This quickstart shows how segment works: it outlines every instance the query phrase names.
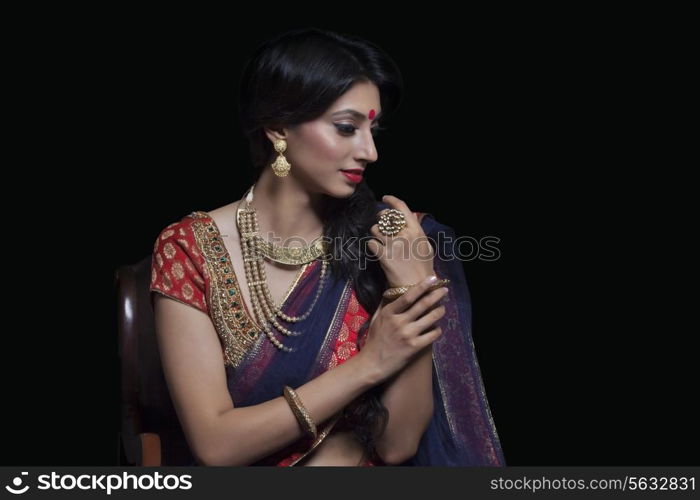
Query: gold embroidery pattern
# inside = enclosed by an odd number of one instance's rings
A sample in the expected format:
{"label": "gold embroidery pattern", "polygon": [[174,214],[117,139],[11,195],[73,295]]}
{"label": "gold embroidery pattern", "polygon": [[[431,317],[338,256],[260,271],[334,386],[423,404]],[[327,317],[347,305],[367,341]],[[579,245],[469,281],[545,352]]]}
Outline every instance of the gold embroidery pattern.
{"label": "gold embroidery pattern", "polygon": [[338,358],[344,361],[350,358],[352,352],[356,351],[356,343],[347,341],[341,344],[337,351]]}
{"label": "gold embroidery pattern", "polygon": [[349,336],[349,329],[347,324],[343,323],[338,336],[338,341],[343,342],[347,341],[347,340]]}
{"label": "gold embroidery pattern", "polygon": [[189,283],[185,283],[182,287],[182,291],[183,295],[186,300],[191,300],[194,294],[194,290],[193,289]]}
{"label": "gold embroidery pattern", "polygon": [[348,311],[353,315],[357,314],[359,308],[359,304],[354,294],[350,298],[348,306]]}
{"label": "gold embroidery pattern", "polygon": [[189,259],[185,261],[185,265],[188,271],[194,275],[200,273],[197,273],[191,261]]}
{"label": "gold embroidery pattern", "polygon": [[177,281],[182,280],[184,277],[184,271],[181,263],[179,262],[174,262],[171,270]]}
{"label": "gold embroidery pattern", "polygon": [[358,332],[362,326],[368,319],[362,316],[358,315],[353,317],[350,321],[350,327],[353,331]]}
{"label": "gold embroidery pattern", "polygon": [[198,275],[200,274],[195,274],[192,279],[196,284],[203,287],[205,284],[204,280]]}
{"label": "gold embroidery pattern", "polygon": [[170,291],[172,287],[172,283],[170,278],[167,272],[163,271],[163,277],[162,281],[164,290],[166,291]]}
{"label": "gold embroidery pattern", "polygon": [[176,253],[176,250],[174,246],[171,242],[167,242],[164,246],[163,248],[163,252],[168,260],[173,259]]}
{"label": "gold embroidery pattern", "polygon": [[251,320],[246,311],[230,258],[216,226],[211,218],[204,212],[199,211],[189,214],[194,219],[192,227],[197,246],[191,250],[194,254],[199,247],[203,255],[206,268],[210,281],[208,300],[210,315],[224,348],[225,364],[236,368],[254,345],[262,330]]}
{"label": "gold embroidery pattern", "polygon": [[337,359],[333,347],[335,343],[337,336],[333,335],[335,332],[339,332],[340,328],[343,324],[346,309],[345,305],[348,300],[348,296],[352,293],[351,280],[347,279],[345,283],[343,291],[340,296],[332,319],[325,334],[324,339],[313,366],[317,369],[326,365],[326,371],[337,365]]}

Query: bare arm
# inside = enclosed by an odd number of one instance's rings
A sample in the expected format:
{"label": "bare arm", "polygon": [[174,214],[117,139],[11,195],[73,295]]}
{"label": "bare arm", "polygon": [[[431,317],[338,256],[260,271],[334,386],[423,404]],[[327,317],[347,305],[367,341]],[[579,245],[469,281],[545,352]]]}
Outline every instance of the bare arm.
{"label": "bare arm", "polygon": [[[198,461],[204,465],[221,466],[246,465],[257,461],[289,445],[304,435],[280,389],[279,397],[254,406],[234,408],[227,386],[221,345],[210,318],[201,311],[158,294],[154,299],[157,336],[165,375],[173,402],[191,448]],[[380,381],[379,375],[373,365],[364,362],[359,352],[344,363],[295,389],[317,425],[321,424],[357,397]]]}
{"label": "bare arm", "polygon": [[[416,454],[421,439],[431,420],[433,413],[433,379],[432,375],[433,361],[433,346],[431,342],[415,354],[404,368],[388,379],[381,397],[382,404],[387,408],[389,416],[386,428],[377,443],[377,452],[386,462],[401,463],[409,459]],[[444,295],[444,291],[437,291],[422,298],[427,312],[423,319],[431,316],[437,320],[441,315],[440,310],[444,311],[444,306],[438,306],[438,302]],[[440,329],[435,324],[430,329]]]}
{"label": "bare arm", "polygon": [[379,439],[377,445],[377,452],[388,463],[400,463],[412,457],[416,453],[419,442],[433,415],[432,374],[432,343],[421,350],[404,369],[389,379],[387,386],[381,397],[381,401],[388,411],[389,417],[386,429]]}

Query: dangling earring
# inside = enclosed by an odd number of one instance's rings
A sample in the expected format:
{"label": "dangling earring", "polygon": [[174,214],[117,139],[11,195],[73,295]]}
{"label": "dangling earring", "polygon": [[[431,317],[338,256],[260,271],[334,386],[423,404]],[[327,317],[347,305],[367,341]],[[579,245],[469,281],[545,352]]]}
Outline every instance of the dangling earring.
{"label": "dangling earring", "polygon": [[286,140],[282,139],[274,141],[274,148],[279,154],[275,161],[271,166],[275,174],[279,177],[284,177],[288,175],[291,165],[287,161],[283,153],[285,152],[287,145]]}

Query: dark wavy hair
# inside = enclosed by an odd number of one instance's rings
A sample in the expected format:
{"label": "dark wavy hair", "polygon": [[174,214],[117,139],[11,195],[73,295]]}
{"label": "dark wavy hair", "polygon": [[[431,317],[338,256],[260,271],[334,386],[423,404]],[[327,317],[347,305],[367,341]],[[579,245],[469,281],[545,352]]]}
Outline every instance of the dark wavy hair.
{"label": "dark wavy hair", "polygon": [[[370,82],[378,87],[384,121],[398,108],[403,96],[403,81],[398,67],[383,50],[374,44],[359,37],[311,27],[289,31],[267,41],[256,49],[244,67],[240,85],[239,107],[241,128],[249,143],[250,154],[256,180],[277,155],[263,129],[288,127],[318,118],[343,94],[358,82]],[[378,308],[386,282],[384,274],[375,259],[365,257],[364,237],[371,236],[369,229],[376,221],[377,199],[364,179],[348,199],[327,198],[322,216],[325,240],[331,242],[331,268],[336,278],[352,280],[359,303],[372,315]],[[336,425],[340,428],[350,429],[368,457],[376,458],[376,440],[386,427],[388,412],[379,399],[382,385],[371,388],[346,406],[341,419]],[[359,341],[367,332],[368,320],[359,333]],[[343,241],[358,242],[348,247],[340,248]],[[360,270],[361,261],[366,268]]]}

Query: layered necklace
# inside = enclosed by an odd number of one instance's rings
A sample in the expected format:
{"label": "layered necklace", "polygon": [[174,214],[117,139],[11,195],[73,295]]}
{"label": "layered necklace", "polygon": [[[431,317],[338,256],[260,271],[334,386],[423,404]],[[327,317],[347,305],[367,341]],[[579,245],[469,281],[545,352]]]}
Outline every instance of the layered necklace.
{"label": "layered necklace", "polygon": [[[247,283],[250,293],[255,316],[269,339],[277,348],[286,352],[291,352],[295,350],[285,345],[277,339],[270,325],[286,336],[299,336],[302,332],[289,330],[278,322],[277,316],[288,322],[294,323],[304,320],[309,316],[324,288],[327,278],[328,259],[327,248],[322,239],[316,239],[311,245],[298,247],[279,246],[262,238],[260,234],[256,209],[251,204],[253,200],[253,186],[248,190],[243,207],[237,208],[237,224],[240,235],[241,246]],[[314,298],[308,310],[302,316],[290,316],[284,313],[276,303],[269,290],[264,263],[264,258],[287,265],[307,265],[317,259],[322,258],[322,265],[319,284]]]}

